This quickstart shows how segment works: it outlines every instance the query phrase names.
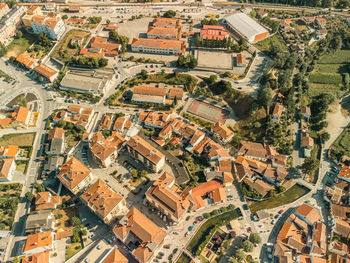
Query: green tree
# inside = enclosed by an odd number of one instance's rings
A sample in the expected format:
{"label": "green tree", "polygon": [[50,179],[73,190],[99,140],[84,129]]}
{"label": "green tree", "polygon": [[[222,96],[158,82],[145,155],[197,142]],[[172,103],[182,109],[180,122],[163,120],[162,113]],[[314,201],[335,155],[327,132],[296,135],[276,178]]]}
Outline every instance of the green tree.
{"label": "green tree", "polygon": [[34,196],[32,192],[27,192],[25,195],[26,199],[31,202],[34,198]]}
{"label": "green tree", "polygon": [[272,92],[271,88],[267,87],[264,87],[258,91],[258,101],[259,105],[265,107],[268,112],[271,105],[272,101]]}
{"label": "green tree", "polygon": [[68,19],[68,16],[67,15],[63,15],[62,18],[64,20]]}
{"label": "green tree", "polygon": [[112,22],[108,19],[107,18],[106,23],[107,25],[111,23]]}
{"label": "green tree", "polygon": [[145,170],[141,170],[140,173],[141,178],[142,177],[146,177],[148,174],[149,173]]}
{"label": "green tree", "polygon": [[319,165],[319,160],[311,158],[306,158],[304,161],[304,162],[301,167],[302,172],[309,175],[313,174],[318,167]]}
{"label": "green tree", "polygon": [[242,247],[244,251],[249,253],[252,252],[254,248],[254,244],[248,240],[246,240],[242,243]]}
{"label": "green tree", "polygon": [[141,73],[141,77],[144,79],[147,79],[148,75],[148,72],[144,69],[142,69],[140,75]]}
{"label": "green tree", "polygon": [[243,250],[241,249],[237,249],[235,252],[235,258],[240,262],[242,262],[245,258],[245,254]]}
{"label": "green tree", "polygon": [[187,68],[194,68],[198,65],[198,61],[197,60],[194,56],[189,54],[185,57],[184,55],[181,55],[178,57],[177,64],[178,67]]}
{"label": "green tree", "polygon": [[176,16],[176,12],[172,10],[169,10],[165,12],[163,16],[167,18],[172,18]]}
{"label": "green tree", "polygon": [[196,34],[195,36],[194,45],[197,47],[199,47],[201,43],[201,42],[199,34]]}
{"label": "green tree", "polygon": [[23,37],[23,34],[21,30],[16,30],[16,36],[14,36],[18,39]]}
{"label": "green tree", "polygon": [[137,179],[139,175],[137,170],[135,169],[130,172],[130,176],[135,179]]}
{"label": "green tree", "polygon": [[70,221],[71,221],[71,225],[73,226],[77,226],[81,225],[81,221],[80,218],[73,216],[75,217],[72,217]]}
{"label": "green tree", "polygon": [[330,138],[330,134],[327,132],[323,132],[320,136],[320,137],[324,143],[325,142],[328,141]]}
{"label": "green tree", "polygon": [[207,219],[210,218],[210,214],[209,213],[205,213],[204,212],[203,217]]}
{"label": "green tree", "polygon": [[262,240],[259,234],[257,233],[251,233],[249,237],[249,241],[253,243],[254,244],[259,244],[263,241]]}

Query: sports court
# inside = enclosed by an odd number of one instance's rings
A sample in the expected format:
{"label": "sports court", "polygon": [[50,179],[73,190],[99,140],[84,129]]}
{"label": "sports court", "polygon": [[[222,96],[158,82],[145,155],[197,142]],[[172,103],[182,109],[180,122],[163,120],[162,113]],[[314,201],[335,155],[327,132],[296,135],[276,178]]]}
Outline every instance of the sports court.
{"label": "sports court", "polygon": [[193,100],[187,111],[187,112],[200,117],[207,120],[215,123],[219,121],[219,122],[224,123],[224,122],[227,117],[229,113],[229,112],[220,108],[201,101],[195,100]]}
{"label": "sports court", "polygon": [[233,67],[233,61],[232,54],[226,51],[219,51],[201,50],[197,50],[196,53],[197,58],[198,62],[198,67],[209,68],[222,69],[231,70]]}

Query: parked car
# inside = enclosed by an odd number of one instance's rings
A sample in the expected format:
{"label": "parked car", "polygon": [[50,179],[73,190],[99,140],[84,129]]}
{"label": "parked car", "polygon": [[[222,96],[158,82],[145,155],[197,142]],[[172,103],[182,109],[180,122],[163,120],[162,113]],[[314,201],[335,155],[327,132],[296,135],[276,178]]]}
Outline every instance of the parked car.
{"label": "parked car", "polygon": [[282,209],[277,213],[281,214],[285,211]]}

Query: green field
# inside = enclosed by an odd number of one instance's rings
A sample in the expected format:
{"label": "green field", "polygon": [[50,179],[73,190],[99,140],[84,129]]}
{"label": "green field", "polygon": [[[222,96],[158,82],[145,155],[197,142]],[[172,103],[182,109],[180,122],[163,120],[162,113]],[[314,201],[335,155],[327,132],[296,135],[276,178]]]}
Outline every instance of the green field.
{"label": "green field", "polygon": [[270,209],[287,204],[293,202],[301,197],[310,191],[310,190],[304,187],[297,184],[293,186],[285,192],[276,196],[263,201],[255,202],[254,202],[249,206],[252,213],[254,213],[260,210],[265,209]]}
{"label": "green field", "polygon": [[340,89],[338,85],[330,84],[311,83],[311,86],[309,90],[308,91],[308,96],[312,97],[317,96],[323,93],[329,93],[336,97],[338,99],[342,98],[343,96],[346,92],[346,90],[342,89]]}
{"label": "green field", "polygon": [[7,50],[5,57],[8,58],[12,56],[16,57],[20,54],[23,53],[36,41],[37,37],[24,31],[22,31],[24,36],[18,39],[15,39],[8,45]]}
{"label": "green field", "polygon": [[184,253],[182,253],[178,260],[177,259],[176,263],[189,263],[191,262],[191,258],[190,258]]}
{"label": "green field", "polygon": [[32,146],[34,141],[35,135],[35,133],[24,133],[20,134],[8,134],[1,137],[0,138],[0,146],[13,145],[21,147],[26,146]]}
{"label": "green field", "polygon": [[281,49],[284,51],[288,51],[288,49],[283,40],[278,34],[276,34],[272,36],[253,45],[261,51],[264,52],[269,53],[270,50],[272,46],[276,45],[280,45]]}
{"label": "green field", "polygon": [[321,57],[310,76],[310,82],[312,83],[336,85],[342,85],[343,81],[343,77],[342,74],[348,72],[350,67],[350,50],[339,50],[334,53],[328,54]]}
{"label": "green field", "polygon": [[350,156],[350,127],[346,127],[341,134],[335,141],[331,147],[330,152],[331,156],[335,159],[340,159],[339,156]]}

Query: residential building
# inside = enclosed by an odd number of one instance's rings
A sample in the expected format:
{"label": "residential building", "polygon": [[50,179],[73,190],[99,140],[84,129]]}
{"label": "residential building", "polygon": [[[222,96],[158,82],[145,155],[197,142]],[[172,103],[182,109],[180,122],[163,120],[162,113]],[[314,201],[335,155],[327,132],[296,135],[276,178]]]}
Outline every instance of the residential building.
{"label": "residential building", "polygon": [[20,22],[21,17],[24,13],[27,7],[23,6],[16,5],[13,7],[8,11],[7,12],[8,7],[7,5],[2,7],[0,12],[4,13],[5,12],[7,13],[1,17],[0,15],[0,42],[6,44],[10,42],[12,37],[15,36],[16,32],[17,26]]}
{"label": "residential building", "polygon": [[57,127],[50,130],[48,136],[49,145],[48,146],[48,150],[45,152],[49,155],[58,155],[63,154],[64,150],[64,145],[65,133],[63,128],[59,128]]}
{"label": "residential building", "polygon": [[180,186],[175,183],[175,178],[164,171],[161,177],[159,177],[147,191],[145,195],[147,200],[150,205],[158,210],[163,214],[170,220],[174,222],[178,223],[181,218],[190,207],[190,202],[188,199],[189,191],[187,190],[183,191]]}
{"label": "residential building", "polygon": [[10,10],[7,4],[5,3],[0,3],[0,18],[1,18],[10,11]]}
{"label": "residential building", "polygon": [[8,158],[4,159],[0,159],[0,182],[7,181],[12,181],[14,173],[15,173],[16,166],[15,159],[13,158]]}
{"label": "residential building", "polygon": [[186,46],[184,41],[177,40],[161,39],[154,39],[138,38],[134,38],[131,44],[131,46],[132,52],[151,53],[157,54],[172,55],[176,55],[183,54],[185,50]]}
{"label": "residential building", "polygon": [[284,110],[284,106],[282,104],[278,103],[276,103],[273,108],[272,117],[271,115],[272,119],[271,121],[275,123],[279,123]]}
{"label": "residential building", "polygon": [[127,130],[131,127],[132,123],[131,121],[123,117],[118,117],[115,121],[113,125],[113,131],[118,131],[116,132],[123,133],[125,128]]}
{"label": "residential building", "polygon": [[223,40],[227,38],[228,36],[228,32],[225,28],[224,26],[210,25],[203,25],[203,26],[200,32],[200,38],[202,41],[206,39],[211,40]]}
{"label": "residential building", "polygon": [[50,252],[48,251],[42,251],[44,252],[39,252],[26,257],[22,258],[22,263],[49,263],[51,262],[50,257]]}
{"label": "residential building", "polygon": [[78,93],[104,94],[106,92],[109,81],[108,79],[104,78],[93,73],[89,74],[82,72],[73,71],[69,71],[64,77],[60,83],[60,89],[63,90],[70,90],[75,91]]}
{"label": "residential building", "polygon": [[104,29],[107,31],[112,31],[113,30],[117,31],[119,28],[119,26],[112,23],[108,24],[107,24]]}
{"label": "residential building", "polygon": [[350,167],[346,165],[343,165],[341,170],[339,172],[337,176],[340,179],[349,183],[350,183]]}
{"label": "residential building", "polygon": [[29,110],[28,108],[22,107],[18,107],[12,112],[11,117],[7,117],[2,119],[0,119],[0,128],[9,128],[22,129],[26,129],[29,127],[32,114]]}
{"label": "residential building", "polygon": [[48,209],[56,209],[58,205],[60,205],[62,201],[61,202],[61,197],[57,195],[52,195],[51,192],[45,191],[47,192],[39,192],[37,195],[35,202],[35,209],[36,211]]}
{"label": "residential building", "polygon": [[69,122],[77,126],[83,127],[85,130],[90,124],[94,114],[94,110],[91,108],[84,108],[79,105],[70,105],[67,110],[62,110],[57,112],[53,119],[54,124],[59,122],[59,120],[63,120],[67,122]]}
{"label": "residential building", "polygon": [[63,21],[60,16],[56,15],[48,16],[36,15],[32,17],[31,24],[34,34],[39,34],[40,32],[44,32],[47,37],[53,40],[59,40],[64,33],[66,29],[65,27],[65,23]]}
{"label": "residential building", "polygon": [[149,103],[164,104],[167,92],[167,88],[160,88],[145,86],[134,86],[133,88],[133,92],[132,101],[136,102],[137,103]]}
{"label": "residential building", "polygon": [[311,117],[311,110],[309,106],[302,106],[300,109],[301,114],[306,118],[307,118],[307,119]]}
{"label": "residential building", "polygon": [[60,167],[59,173],[57,177],[64,186],[74,194],[76,195],[81,192],[84,188],[86,188],[93,178],[90,169],[87,167],[77,159],[74,156]]}
{"label": "residential building", "polygon": [[33,27],[31,25],[31,23],[33,16],[43,16],[42,10],[41,10],[40,6],[30,6],[26,12],[26,14],[21,18],[22,22],[23,23],[25,27],[29,28]]}
{"label": "residential building", "polygon": [[326,18],[322,17],[316,17],[315,20],[315,26],[318,28],[322,28],[322,29],[326,28],[327,20]]}
{"label": "residential building", "polygon": [[140,112],[140,114],[138,116],[138,122],[139,124],[149,128],[159,128],[159,129],[163,128],[164,124],[169,120],[169,114],[160,112],[154,112],[150,111],[152,112]]}
{"label": "residential building", "polygon": [[99,164],[104,167],[108,167],[114,162],[118,155],[118,153],[125,143],[125,138],[115,132],[110,136],[106,138],[102,135],[102,132],[98,131],[100,132],[95,133],[93,137],[90,140],[89,144],[92,155],[95,161]]}
{"label": "residential building", "polygon": [[242,37],[246,38],[250,43],[256,42],[260,40],[265,39],[268,35],[269,34],[267,30],[253,19],[244,13],[240,12],[239,12],[225,18],[225,23],[230,31],[237,34]]}
{"label": "residential building", "polygon": [[236,66],[239,67],[246,67],[247,63],[246,62],[246,55],[245,57],[244,53],[240,52],[242,53],[239,53],[237,54],[235,62],[236,62]]}
{"label": "residential building", "polygon": [[100,120],[99,128],[97,129],[102,130],[109,130],[111,129],[112,121],[112,116],[109,114],[104,114],[101,121]]}
{"label": "residential building", "polygon": [[81,196],[82,201],[100,218],[107,224],[112,222],[117,216],[121,214],[125,208],[126,204],[125,200],[102,181],[99,179],[88,189],[84,192]]}
{"label": "residential building", "polygon": [[306,157],[310,157],[311,155],[311,150],[313,149],[314,143],[314,139],[310,137],[309,133],[305,131],[302,131],[301,134],[300,141],[300,145],[304,152],[304,156]]}
{"label": "residential building", "polygon": [[41,82],[51,82],[51,83],[57,78],[58,74],[58,72],[45,65],[41,63],[33,69],[35,73],[36,73],[39,75]]}
{"label": "residential building", "polygon": [[53,249],[54,233],[55,232],[48,231],[46,232],[42,232],[38,233],[28,236],[28,237],[24,245],[22,250],[24,255],[25,255],[42,252]]}
{"label": "residential building", "polygon": [[100,263],[128,263],[129,261],[118,249],[115,245],[113,248],[109,250],[107,254],[103,257]]}
{"label": "residential building", "polygon": [[130,250],[132,254],[138,262],[142,263],[146,263],[152,256],[158,247],[162,244],[165,237],[166,233],[162,230],[144,215],[139,211],[136,208],[132,208],[125,217],[120,220],[118,225],[114,227],[113,231],[117,238]]}
{"label": "residential building", "polygon": [[165,162],[165,156],[147,142],[139,137],[140,136],[135,135],[128,140],[126,146],[127,144],[127,149],[131,156],[132,156],[137,159],[142,163],[148,168],[157,173],[162,169],[163,169]]}
{"label": "residential building", "polygon": [[157,17],[159,18],[155,18],[152,23],[153,27],[161,27],[172,28],[176,28],[181,26],[181,22],[180,19],[173,18],[169,18]]}
{"label": "residential building", "polygon": [[35,58],[35,55],[30,55],[30,54],[26,52],[21,54],[16,58],[16,63],[18,63],[25,68],[30,70],[37,66],[37,62]]}
{"label": "residential building", "polygon": [[257,15],[260,19],[264,19],[263,18],[268,16],[268,12],[265,12],[267,11],[260,9],[262,10],[257,11]]}
{"label": "residential building", "polygon": [[120,52],[121,48],[121,44],[116,43],[108,42],[108,39],[105,37],[93,37],[90,42],[90,47],[93,48],[98,48],[102,49],[104,56],[112,57],[114,56],[118,56]]}
{"label": "residential building", "polygon": [[265,197],[269,192],[270,191],[274,189],[274,186],[270,184],[259,178],[254,179],[247,177],[243,179],[243,182],[247,184],[248,186],[252,188],[262,196],[260,197]]}
{"label": "residential building", "polygon": [[147,38],[154,39],[174,39],[172,40],[180,39],[181,35],[181,27],[174,28],[160,27],[149,27],[147,33]]}
{"label": "residential building", "polygon": [[54,216],[52,214],[51,210],[41,210],[39,211],[35,211],[30,213],[27,218],[25,228],[25,232],[28,234],[40,233],[41,232],[48,231],[52,230],[54,226],[55,220]]}
{"label": "residential building", "polygon": [[193,198],[194,202],[194,209],[197,209],[205,207],[211,205],[211,204],[226,200],[227,198],[225,190],[220,182],[214,180],[212,181],[206,182],[199,185],[194,188],[190,191],[191,197]]}
{"label": "residential building", "polygon": [[211,128],[211,129],[215,137],[219,140],[224,144],[228,143],[233,137],[234,135],[233,131],[231,131],[228,127],[224,125],[219,122],[215,123]]}
{"label": "residential building", "polygon": [[17,158],[19,154],[19,147],[14,145],[10,145],[6,146],[0,147],[0,159],[13,158]]}

